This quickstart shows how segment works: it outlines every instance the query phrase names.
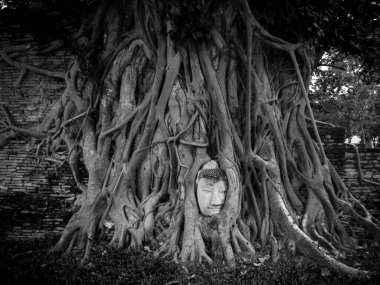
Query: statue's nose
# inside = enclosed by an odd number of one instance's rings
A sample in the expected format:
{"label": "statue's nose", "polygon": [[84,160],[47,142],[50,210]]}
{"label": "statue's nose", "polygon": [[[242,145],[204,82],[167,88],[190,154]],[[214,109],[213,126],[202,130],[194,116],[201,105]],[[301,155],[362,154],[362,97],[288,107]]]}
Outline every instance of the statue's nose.
{"label": "statue's nose", "polygon": [[216,206],[218,206],[222,204],[222,199],[221,199],[219,191],[217,189],[213,191],[211,201],[211,205]]}

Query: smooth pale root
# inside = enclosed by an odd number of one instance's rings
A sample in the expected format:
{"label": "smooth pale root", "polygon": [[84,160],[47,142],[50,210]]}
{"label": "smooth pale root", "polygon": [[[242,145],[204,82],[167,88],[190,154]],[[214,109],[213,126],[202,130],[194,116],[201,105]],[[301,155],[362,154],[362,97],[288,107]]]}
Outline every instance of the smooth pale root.
{"label": "smooth pale root", "polygon": [[272,206],[272,211],[273,215],[278,221],[281,225],[285,232],[289,234],[293,239],[298,250],[302,252],[307,252],[307,254],[323,264],[325,264],[334,269],[338,271],[344,272],[350,275],[367,275],[368,272],[356,269],[346,265],[338,261],[329,255],[325,252],[318,249],[318,244],[314,241],[300,229],[294,221],[289,213],[281,196],[276,189],[272,188],[269,192],[269,199]]}

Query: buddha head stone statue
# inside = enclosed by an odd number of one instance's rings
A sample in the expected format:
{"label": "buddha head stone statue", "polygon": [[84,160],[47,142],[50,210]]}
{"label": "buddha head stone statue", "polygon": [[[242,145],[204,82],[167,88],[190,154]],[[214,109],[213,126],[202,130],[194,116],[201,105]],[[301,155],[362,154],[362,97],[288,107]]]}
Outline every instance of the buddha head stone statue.
{"label": "buddha head stone statue", "polygon": [[196,182],[197,188],[197,198],[200,211],[204,216],[213,216],[219,214],[224,204],[225,199],[227,190],[227,179],[225,173],[219,166],[217,161],[211,160],[202,166],[201,170],[198,171]]}

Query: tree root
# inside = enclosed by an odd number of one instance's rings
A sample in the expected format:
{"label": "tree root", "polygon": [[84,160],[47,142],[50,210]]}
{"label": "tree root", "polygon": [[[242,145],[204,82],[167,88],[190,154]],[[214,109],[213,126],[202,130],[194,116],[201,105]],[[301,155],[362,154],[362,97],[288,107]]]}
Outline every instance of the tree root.
{"label": "tree root", "polygon": [[289,237],[294,240],[297,247],[302,253],[315,259],[323,264],[325,264],[334,269],[338,271],[346,273],[353,276],[368,275],[368,272],[359,270],[346,265],[338,261],[317,247],[316,243],[314,242],[302,231],[299,228],[290,217],[281,196],[279,194],[274,188],[269,194],[270,198],[270,202],[272,206],[273,212],[273,218],[284,230]]}
{"label": "tree root", "polygon": [[[23,53],[33,53],[39,50],[23,46],[5,49],[0,54],[9,64],[21,70],[15,85],[19,86],[27,70],[65,79],[66,89],[37,129],[26,130],[15,126],[5,104],[0,103],[5,118],[0,135],[0,147],[19,134],[42,139],[37,152],[51,154],[50,160],[61,164],[68,161],[78,188],[82,190],[81,207],[72,217],[53,250],[70,252],[83,249],[86,260],[106,220],[111,220],[116,228],[110,244],[120,250],[137,250],[147,243],[161,243],[155,254],[176,260],[208,262],[221,254],[229,267],[236,265],[236,258],[255,257],[254,243],[272,247],[272,261],[277,261],[284,243],[292,250],[296,247],[299,251],[333,268],[351,275],[367,275],[336,260],[355,247],[339,219],[338,213],[349,214],[372,232],[376,239],[380,238],[380,229],[377,222],[359,201],[352,196],[326,158],[307,94],[311,71],[311,62],[305,43],[291,44],[268,33],[253,16],[248,1],[242,0],[236,6],[218,5],[210,41],[188,39],[176,43],[170,38],[171,27],[166,20],[162,1],[140,1],[124,2],[103,0],[84,22],[76,40],[86,56],[78,55],[65,74],[48,72],[13,60]],[[196,184],[199,168],[212,159],[217,159],[226,176],[227,193],[221,212],[214,217],[205,217],[199,210]],[[313,142],[306,126],[305,112],[309,113],[317,143]],[[80,175],[81,157],[88,174],[87,186]],[[123,19],[119,10],[121,6],[130,8]],[[63,141],[69,151],[58,152]],[[364,179],[357,159],[360,181],[369,182]],[[242,27],[245,33],[243,40],[238,36]]]}
{"label": "tree root", "polygon": [[95,242],[99,233],[99,223],[107,206],[106,198],[105,195],[99,195],[93,204],[87,205],[83,205],[79,211],[73,215],[56,245],[52,249],[52,251],[65,251],[69,253],[77,246],[78,251],[79,250],[85,249],[83,261],[88,260],[91,250],[91,249]]}
{"label": "tree root", "polygon": [[364,176],[363,172],[361,168],[360,161],[360,157],[358,147],[354,144],[350,143],[346,143],[346,145],[350,146],[354,151],[355,155],[356,165],[359,176],[359,181],[362,185],[363,182],[367,183],[371,185],[378,186],[379,188],[380,184],[379,182],[372,181],[364,178]]}

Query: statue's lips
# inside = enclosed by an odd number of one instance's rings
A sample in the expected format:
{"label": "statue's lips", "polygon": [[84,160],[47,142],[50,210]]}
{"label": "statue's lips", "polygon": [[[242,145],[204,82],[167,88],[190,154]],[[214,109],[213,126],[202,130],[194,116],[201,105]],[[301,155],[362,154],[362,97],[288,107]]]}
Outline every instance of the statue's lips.
{"label": "statue's lips", "polygon": [[223,206],[218,206],[220,207],[208,207],[208,210],[211,212],[219,213],[221,211],[222,207]]}

